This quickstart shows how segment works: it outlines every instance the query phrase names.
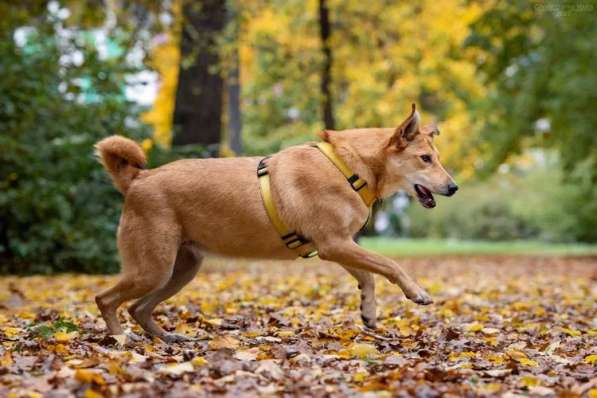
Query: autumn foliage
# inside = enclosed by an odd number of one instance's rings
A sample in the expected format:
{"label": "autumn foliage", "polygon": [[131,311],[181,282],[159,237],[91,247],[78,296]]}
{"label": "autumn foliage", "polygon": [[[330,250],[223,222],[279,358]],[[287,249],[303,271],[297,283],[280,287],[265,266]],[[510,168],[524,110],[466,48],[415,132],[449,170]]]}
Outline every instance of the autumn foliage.
{"label": "autumn foliage", "polygon": [[594,280],[597,269],[594,258],[530,258],[522,257],[429,259],[403,261],[433,295],[436,304],[426,307],[407,302],[397,288],[378,279],[380,329],[366,330],[358,319],[359,296],[354,281],[338,267],[315,260],[291,263],[235,262],[214,259],[184,292],[159,307],[155,319],[167,329],[197,337],[192,343],[169,345],[142,336],[124,310],[121,314],[135,337],[108,337],[93,301],[94,294],[113,283],[113,277],[77,276],[7,278],[1,279],[0,314],[0,395],[13,397],[67,394],[92,398],[125,394],[140,395],[242,396],[267,395],[357,396],[368,391],[381,396],[503,396],[531,395],[536,396],[595,397],[596,327],[594,322],[596,293]]}

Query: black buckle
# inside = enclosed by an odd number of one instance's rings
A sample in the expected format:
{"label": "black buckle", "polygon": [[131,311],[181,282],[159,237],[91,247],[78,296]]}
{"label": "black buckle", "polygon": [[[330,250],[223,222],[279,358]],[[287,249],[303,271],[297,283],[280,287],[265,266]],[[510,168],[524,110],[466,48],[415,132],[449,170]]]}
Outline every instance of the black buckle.
{"label": "black buckle", "polygon": [[[358,175],[359,174],[354,174],[347,179],[353,189],[357,192],[364,188],[367,184],[366,181],[362,180]],[[362,183],[361,184],[357,186],[356,183],[360,181]]]}
{"label": "black buckle", "polygon": [[288,234],[281,237],[281,238],[289,249],[295,249],[309,242],[303,237],[299,235],[294,232],[292,232]]}
{"label": "black buckle", "polygon": [[301,257],[306,259],[314,257],[318,255],[318,251],[316,250],[313,251],[308,253],[304,255],[301,255]]}
{"label": "black buckle", "polygon": [[257,176],[260,177],[261,177],[268,174],[267,165],[265,162],[269,157],[264,157],[259,163],[257,170]]}

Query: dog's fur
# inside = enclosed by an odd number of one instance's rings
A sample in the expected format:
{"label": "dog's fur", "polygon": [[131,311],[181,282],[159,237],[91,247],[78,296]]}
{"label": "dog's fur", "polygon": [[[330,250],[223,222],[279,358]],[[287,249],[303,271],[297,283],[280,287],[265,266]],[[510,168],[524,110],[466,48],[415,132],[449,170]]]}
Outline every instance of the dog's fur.
{"label": "dog's fur", "polygon": [[[296,255],[284,245],[267,216],[260,192],[256,171],[260,157],[179,160],[151,170],[142,169],[146,162],[143,152],[135,142],[120,136],[112,136],[97,143],[96,147],[101,161],[124,196],[124,204],[118,232],[118,247],[122,263],[122,275],[117,285],[96,297],[97,304],[111,334],[122,334],[122,329],[117,317],[117,309],[124,302],[137,299],[128,311],[145,331],[166,341],[178,341],[183,337],[167,333],[151,319],[151,315],[156,305],[177,293],[196,275],[205,253],[242,257],[293,259]],[[431,304],[430,296],[410,278],[395,261],[362,249],[352,239],[367,219],[369,210],[336,167],[316,147],[301,145],[288,148],[272,156],[268,161],[273,199],[281,217],[288,227],[310,240],[322,259],[339,263],[357,279],[362,293],[362,317],[367,326],[374,327],[376,322],[376,310],[373,273],[380,274],[400,286],[408,298],[419,304]],[[455,183],[439,162],[432,138],[439,131],[433,126],[419,128],[419,116],[413,106],[413,113],[397,128],[360,129],[322,132],[320,138],[332,144],[336,152],[353,171],[365,179],[379,199],[403,189],[415,195],[414,184],[420,184],[437,193],[446,194]],[[419,157],[424,154],[433,156],[433,163],[426,163]]]}

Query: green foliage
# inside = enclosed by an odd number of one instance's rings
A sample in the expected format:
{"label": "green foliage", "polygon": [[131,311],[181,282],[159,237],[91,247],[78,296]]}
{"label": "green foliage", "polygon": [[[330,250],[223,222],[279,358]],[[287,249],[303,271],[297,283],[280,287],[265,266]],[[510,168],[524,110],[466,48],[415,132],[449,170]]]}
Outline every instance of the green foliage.
{"label": "green foliage", "polygon": [[[110,134],[123,134],[140,138],[144,129],[136,121],[139,110],[125,99],[123,93],[125,76],[133,71],[121,58],[101,59],[94,45],[87,40],[68,40],[55,34],[59,21],[41,18],[22,48],[12,40],[12,30],[4,30],[0,39],[0,70],[4,71],[0,84],[0,188],[0,272],[23,273],[42,273],[68,271],[113,272],[118,269],[114,239],[122,198],[112,187],[106,175],[94,158],[92,148],[96,141]],[[81,65],[65,62],[64,53],[80,52],[84,57]]]}
{"label": "green foliage", "polygon": [[566,180],[557,163],[531,171],[516,170],[505,174],[497,174],[486,180],[477,183],[465,184],[453,198],[438,198],[438,206],[430,211],[415,203],[409,208],[408,215],[411,221],[410,236],[419,237],[489,240],[537,239],[556,242],[593,241],[597,238],[593,228],[583,228],[595,222],[595,204],[586,204],[579,209],[578,204],[586,194],[586,185],[577,183],[573,180]]}
{"label": "green foliage", "polygon": [[53,336],[57,332],[62,332],[69,333],[79,331],[79,327],[70,320],[62,318],[60,318],[52,323],[45,322],[41,324],[36,324],[32,325],[31,330],[33,336],[38,336],[47,339]]}
{"label": "green foliage", "polygon": [[597,181],[597,117],[594,94],[597,90],[597,75],[595,71],[595,55],[597,51],[597,27],[593,18],[597,7],[596,2],[566,3],[552,2],[529,4],[526,0],[494,3],[472,27],[472,33],[468,39],[468,45],[479,50],[478,65],[489,88],[489,94],[483,101],[472,104],[477,116],[486,125],[477,143],[486,149],[485,172],[491,172],[511,155],[537,145],[556,148],[560,153],[566,181],[575,186],[575,196],[567,199],[568,211],[577,214],[578,224],[574,236],[587,241],[597,241],[596,223]]}
{"label": "green foliage", "polygon": [[[493,88],[480,110],[480,114],[487,123],[482,140],[494,144],[491,148],[493,155],[491,165],[501,164],[511,152],[524,148],[524,140],[530,138],[536,143],[558,147],[564,163],[569,169],[580,161],[595,155],[597,115],[594,111],[595,102],[594,93],[597,88],[597,76],[594,72],[595,54],[597,50],[597,26],[594,22],[595,4],[567,4],[545,3],[530,7],[527,1],[497,2],[472,26],[473,32],[468,39],[468,45],[482,50],[482,55],[477,59],[485,79]],[[549,128],[537,129],[536,121],[544,117],[551,123]]]}
{"label": "green foliage", "polygon": [[[250,35],[253,62],[251,75],[243,84],[243,128],[245,152],[251,154],[265,154],[277,151],[281,148],[314,139],[314,133],[321,129],[319,72],[320,51],[319,47],[316,14],[311,10],[306,10],[303,2],[291,1],[277,3],[274,9],[282,15],[277,22],[273,22],[266,18],[265,26]],[[281,25],[288,23],[295,35],[302,36],[302,40],[290,40],[288,31],[281,31]],[[252,15],[246,15],[247,22],[251,20]],[[257,13],[263,13],[265,9],[259,9]]]}
{"label": "green foliage", "polygon": [[530,240],[502,241],[458,240],[434,239],[400,239],[385,237],[364,237],[359,242],[363,247],[387,256],[413,257],[417,256],[421,257],[455,255],[471,256],[492,255],[506,256],[519,255],[579,256],[597,255],[597,245],[593,244],[571,243],[558,243]]}

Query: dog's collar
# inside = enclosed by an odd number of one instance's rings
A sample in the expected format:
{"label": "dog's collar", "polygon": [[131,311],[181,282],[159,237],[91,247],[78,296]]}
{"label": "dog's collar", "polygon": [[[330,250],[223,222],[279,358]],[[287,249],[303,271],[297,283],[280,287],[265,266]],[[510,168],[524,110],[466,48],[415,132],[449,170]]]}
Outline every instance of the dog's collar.
{"label": "dog's collar", "polygon": [[[307,258],[313,257],[318,254],[317,250],[314,250],[310,241],[294,231],[291,231],[282,220],[274,204],[271,190],[270,177],[266,161],[270,157],[265,157],[258,163],[257,174],[260,184],[260,189],[265,208],[269,218],[282,240],[288,248],[295,251],[300,257]],[[368,186],[366,182],[351,170],[346,163],[335,153],[332,144],[322,142],[312,145],[319,149],[340,171],[344,175],[354,191],[358,193],[368,208],[375,202],[376,198],[374,194]]]}
{"label": "dog's collar", "polygon": [[326,142],[321,142],[314,144],[339,170],[345,177],[355,192],[356,191],[360,196],[367,207],[371,207],[375,201],[376,197],[372,190],[368,186],[366,181],[357,174],[352,172],[350,168],[336,153],[332,145]]}

